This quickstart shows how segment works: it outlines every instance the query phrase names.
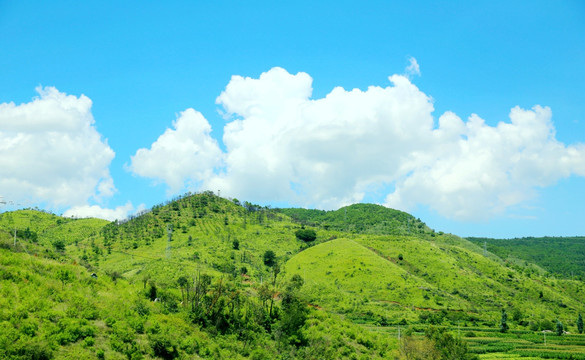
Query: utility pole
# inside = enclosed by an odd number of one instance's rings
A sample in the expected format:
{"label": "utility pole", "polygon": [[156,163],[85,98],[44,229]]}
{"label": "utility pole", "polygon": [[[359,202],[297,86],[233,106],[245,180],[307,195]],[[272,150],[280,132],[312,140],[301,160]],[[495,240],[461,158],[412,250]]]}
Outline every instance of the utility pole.
{"label": "utility pole", "polygon": [[399,325],[398,328],[398,341],[400,345],[401,337],[401,330]]}
{"label": "utility pole", "polygon": [[484,246],[483,253],[484,257],[487,257],[487,241],[484,241]]}

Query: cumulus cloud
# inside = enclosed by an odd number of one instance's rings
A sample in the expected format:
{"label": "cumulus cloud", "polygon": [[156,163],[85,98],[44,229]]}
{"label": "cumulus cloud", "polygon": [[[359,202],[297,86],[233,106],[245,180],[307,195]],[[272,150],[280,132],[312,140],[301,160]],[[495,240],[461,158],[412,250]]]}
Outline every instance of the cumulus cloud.
{"label": "cumulus cloud", "polygon": [[[175,122],[175,130],[167,130],[148,150],[140,149],[133,158],[130,168],[134,173],[164,181],[174,193],[190,182],[197,182],[200,188],[221,190],[224,195],[265,202],[281,202],[329,209],[361,201],[367,193],[387,190],[385,205],[409,211],[418,204],[426,205],[447,217],[458,219],[479,219],[492,216],[534,197],[539,187],[549,186],[559,179],[573,174],[585,176],[585,146],[581,144],[568,146],[556,141],[551,109],[539,106],[527,110],[516,107],[510,113],[510,120],[490,127],[476,114],[464,121],[452,112],[446,112],[434,121],[432,99],[420,90],[406,76],[392,75],[386,87],[372,86],[364,90],[335,88],[323,98],[311,100],[312,78],[306,73],[291,74],[281,68],[274,68],[255,78],[234,76],[216,101],[225,111],[227,118],[223,138],[226,150],[223,154],[211,137],[209,123],[198,113],[189,109],[189,127],[179,127],[185,113]],[[412,57],[406,73],[420,74],[418,63]]]}
{"label": "cumulus cloud", "polygon": [[35,202],[45,202],[54,206],[84,205],[89,200],[99,200],[112,195],[116,190],[109,172],[109,166],[114,156],[114,152],[94,127],[94,121],[91,111],[92,101],[84,95],[77,97],[60,92],[54,87],[36,88],[39,96],[28,103],[17,105],[10,103],[0,103],[0,190],[3,196],[22,203]]}
{"label": "cumulus cloud", "polygon": [[[310,100],[312,80],[308,74],[300,73],[293,75],[280,68],[274,68],[257,79],[234,77],[216,101],[235,118],[225,126],[223,141],[227,149],[225,173],[211,179],[207,182],[211,188],[222,189],[225,193],[265,201],[273,199],[288,200],[305,205],[313,204],[329,208],[358,201],[362,198],[367,188],[374,183],[392,181],[400,167],[402,151],[424,145],[425,140],[417,135],[424,129],[432,127],[432,105],[427,97],[403,76],[393,76],[389,79],[393,85],[385,88],[371,87],[365,91],[334,88],[324,99]],[[240,101],[240,93],[246,95]]]}
{"label": "cumulus cloud", "polygon": [[196,184],[212,175],[215,168],[221,165],[222,155],[216,140],[210,136],[211,127],[202,114],[192,109],[186,109],[173,123],[173,129],[167,129],[152,145],[150,149],[142,148],[137,151],[135,155],[131,157],[131,163],[127,168],[137,175],[154,179],[167,184],[169,188],[169,194],[176,193],[182,189],[186,181]]}
{"label": "cumulus cloud", "polygon": [[76,206],[69,209],[63,214],[64,217],[85,218],[98,218],[112,221],[126,219],[129,215],[143,211],[146,207],[144,205],[140,205],[137,209],[129,202],[124,205],[119,206],[114,209],[103,208],[97,205],[91,205]]}
{"label": "cumulus cloud", "polygon": [[530,111],[516,107],[510,111],[510,122],[501,122],[494,127],[488,125],[478,116],[473,113],[465,123],[453,113],[445,113],[439,120],[439,128],[433,131],[433,151],[421,155],[411,156],[409,160],[412,170],[397,181],[395,192],[387,196],[386,204],[392,207],[409,209],[418,204],[426,204],[444,216],[464,220],[487,218],[534,197],[537,189],[554,184],[558,180],[573,174],[585,176],[585,146],[581,144],[566,146],[556,140],[550,108],[535,106]]}

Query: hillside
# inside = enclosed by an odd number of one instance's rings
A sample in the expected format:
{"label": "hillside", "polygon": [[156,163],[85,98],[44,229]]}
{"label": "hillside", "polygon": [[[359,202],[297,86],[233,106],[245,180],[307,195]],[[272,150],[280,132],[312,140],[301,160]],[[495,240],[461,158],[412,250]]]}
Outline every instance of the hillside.
{"label": "hillside", "polygon": [[317,226],[327,229],[356,233],[371,234],[403,235],[408,234],[423,234],[431,231],[423,222],[404,212],[372,204],[355,204],[332,211],[316,210],[312,209],[290,208],[277,209],[278,211],[289,216],[294,221],[304,225]]}
{"label": "hillside", "polygon": [[527,262],[536,264],[548,271],[564,278],[578,278],[581,280],[585,279],[585,237],[542,237],[540,238],[530,237],[525,238],[503,239],[481,238],[468,238],[468,240],[478,245],[482,246],[486,245],[487,250],[506,260],[516,263],[521,260],[525,263]]}
{"label": "hillside", "polygon": [[[560,350],[545,349],[532,335],[544,330],[553,330],[558,320],[572,333],[577,333],[576,318],[585,308],[581,300],[585,287],[581,281],[553,279],[533,264],[507,262],[464,239],[432,230],[408,214],[376,205],[358,204],[330,212],[299,209],[272,209],[219,197],[210,192],[183,196],[155,207],[127,221],[111,223],[94,219],[68,219],[31,209],[0,214],[0,282],[2,294],[0,358],[119,358],[244,358],[263,359],[286,358],[402,358],[404,343],[398,337],[401,327],[412,346],[436,345],[441,352],[465,354],[466,342],[471,350],[484,358],[506,354],[549,354],[585,359],[585,339],[582,334],[548,339],[549,344],[557,344]],[[496,337],[504,309],[509,315],[510,336],[526,336],[526,341],[516,342],[506,334]],[[316,240],[307,242],[297,239],[295,233],[303,227],[317,232]],[[474,358],[468,354],[458,358]]]}

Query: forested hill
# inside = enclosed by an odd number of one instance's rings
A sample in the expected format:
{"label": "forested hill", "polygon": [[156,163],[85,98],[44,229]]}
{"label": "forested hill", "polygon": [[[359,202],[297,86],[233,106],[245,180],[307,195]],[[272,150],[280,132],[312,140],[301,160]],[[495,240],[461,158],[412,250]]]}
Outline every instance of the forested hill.
{"label": "forested hill", "polygon": [[331,229],[356,233],[373,234],[391,234],[396,235],[419,234],[430,233],[431,231],[420,219],[416,219],[410,214],[397,210],[374,204],[355,204],[331,211],[296,208],[288,208],[278,209],[278,211],[291,217],[292,220],[301,224],[322,227],[326,229]]}
{"label": "forested hill", "polygon": [[531,237],[507,239],[479,238],[471,237],[466,239],[480,246],[486,245],[488,251],[495,254],[503,259],[507,259],[513,262],[520,260],[527,262],[536,264],[553,273],[565,278],[576,278],[585,279],[585,237]]}
{"label": "forested hill", "polygon": [[[36,210],[22,210],[0,214],[0,359],[156,359],[412,359],[410,355],[424,349],[436,359],[477,359],[476,355],[490,354],[486,359],[508,358],[511,353],[520,356],[585,359],[585,335],[579,335],[576,319],[585,309],[582,299],[585,289],[583,281],[555,279],[533,264],[507,262],[464,239],[432,230],[409,214],[375,205],[358,204],[332,211],[269,208],[205,193],[183,195],[124,221],[109,222],[96,219],[71,219]],[[559,329],[574,333],[547,339],[549,347],[541,345],[541,332]]]}

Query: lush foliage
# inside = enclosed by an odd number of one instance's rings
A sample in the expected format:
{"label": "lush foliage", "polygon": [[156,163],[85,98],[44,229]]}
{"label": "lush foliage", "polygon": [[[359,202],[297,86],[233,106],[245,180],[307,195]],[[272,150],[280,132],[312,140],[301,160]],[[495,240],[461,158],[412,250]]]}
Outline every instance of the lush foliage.
{"label": "lush foliage", "polygon": [[397,210],[386,208],[382,206],[369,204],[356,204],[333,211],[312,210],[295,208],[278,209],[279,211],[291,217],[293,220],[302,224],[313,226],[319,226],[325,229],[329,229],[350,232],[373,234],[421,234],[431,231],[423,222],[406,213]]}
{"label": "lush foliage", "polygon": [[504,239],[478,238],[469,238],[467,239],[481,246],[485,243],[488,251],[495,254],[503,259],[506,259],[513,263],[533,263],[545,269],[550,272],[566,278],[578,278],[582,280],[585,279],[585,237],[545,237],[539,238],[528,237],[524,238]]}
{"label": "lush foliage", "polygon": [[[58,359],[222,358],[281,359],[397,358],[460,359],[504,357],[513,354],[538,358],[570,356],[577,358],[585,353],[578,317],[585,309],[582,302],[585,285],[579,280],[557,280],[533,265],[503,261],[491,254],[483,255],[482,248],[455,236],[434,232],[410,215],[375,205],[359,204],[331,212],[296,209],[275,210],[236,200],[228,201],[209,192],[179,197],[128,220],[110,223],[94,219],[69,219],[31,209],[0,214],[0,359]],[[297,235],[301,229],[319,235],[308,241]],[[555,347],[542,347],[543,331],[551,331],[546,340]],[[504,313],[508,332],[499,333]],[[562,336],[554,335],[558,323],[562,323]]]}
{"label": "lush foliage", "polygon": [[314,241],[317,237],[317,235],[315,231],[311,229],[300,229],[295,232],[295,234],[296,238],[303,241],[307,242]]}

